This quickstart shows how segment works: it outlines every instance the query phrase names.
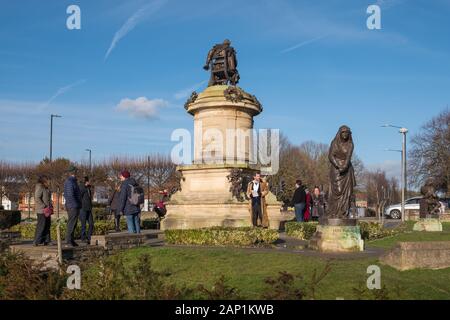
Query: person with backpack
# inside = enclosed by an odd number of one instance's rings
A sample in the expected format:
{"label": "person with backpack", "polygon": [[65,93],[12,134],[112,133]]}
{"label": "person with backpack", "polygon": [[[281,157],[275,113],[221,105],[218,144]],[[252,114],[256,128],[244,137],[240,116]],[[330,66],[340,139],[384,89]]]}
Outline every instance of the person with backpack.
{"label": "person with backpack", "polygon": [[144,202],[144,191],[130,175],[129,171],[123,170],[120,175],[121,184],[119,196],[119,210],[126,218],[128,230],[129,233],[140,233],[140,220],[141,206]]}

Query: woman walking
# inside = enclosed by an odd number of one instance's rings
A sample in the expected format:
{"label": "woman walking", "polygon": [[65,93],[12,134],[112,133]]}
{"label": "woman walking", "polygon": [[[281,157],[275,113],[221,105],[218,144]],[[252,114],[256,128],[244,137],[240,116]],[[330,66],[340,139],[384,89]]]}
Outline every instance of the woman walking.
{"label": "woman walking", "polygon": [[34,245],[37,246],[40,244],[48,245],[51,240],[50,236],[51,218],[52,210],[51,198],[51,194],[49,188],[49,182],[47,176],[40,176],[36,185],[35,192],[35,209],[37,217],[37,223],[35,233]]}
{"label": "woman walking", "polygon": [[312,194],[311,200],[312,210],[312,219],[313,221],[317,221],[323,216],[325,207],[325,203],[323,194],[321,192],[320,188],[316,185]]}

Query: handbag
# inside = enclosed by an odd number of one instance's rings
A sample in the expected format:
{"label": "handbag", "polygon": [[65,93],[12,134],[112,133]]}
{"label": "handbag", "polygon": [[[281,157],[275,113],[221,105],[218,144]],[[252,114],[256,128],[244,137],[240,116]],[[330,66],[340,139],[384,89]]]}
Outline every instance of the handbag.
{"label": "handbag", "polygon": [[43,209],[43,213],[46,218],[50,217],[53,213],[53,208],[50,204],[50,206],[48,206]]}

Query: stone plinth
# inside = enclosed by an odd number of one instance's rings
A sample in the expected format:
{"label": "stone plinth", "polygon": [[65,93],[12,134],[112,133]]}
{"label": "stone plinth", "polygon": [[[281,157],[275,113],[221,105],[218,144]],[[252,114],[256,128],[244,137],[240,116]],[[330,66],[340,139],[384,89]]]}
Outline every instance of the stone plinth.
{"label": "stone plinth", "polygon": [[402,271],[419,268],[438,269],[446,268],[450,267],[450,241],[429,241],[425,242],[400,242],[390,251],[384,254],[380,259],[381,262]]}
{"label": "stone plinth", "polygon": [[[194,93],[185,105],[186,111],[194,117],[194,157],[193,164],[177,167],[182,174],[181,185],[181,190],[172,196],[167,206],[167,215],[161,223],[161,229],[187,229],[220,226],[238,227],[243,226],[251,226],[251,217],[249,209],[249,202],[242,197],[246,190],[248,181],[247,177],[252,177],[259,168],[252,164],[256,158],[254,152],[253,131],[253,117],[262,112],[262,106],[254,96],[235,86],[218,85],[209,87],[198,95]],[[269,227],[273,229],[282,228],[287,217],[280,212],[281,203],[276,200],[273,194],[269,193],[266,198]],[[240,187],[241,195],[239,198],[233,190],[233,182],[229,179],[236,170],[242,178]]]}
{"label": "stone plinth", "polygon": [[318,226],[316,232],[310,240],[308,247],[311,249],[323,252],[355,252],[364,250],[364,242],[361,237],[360,228],[356,223],[356,220],[352,219],[330,219],[323,221]]}
{"label": "stone plinth", "polygon": [[439,219],[435,218],[422,218],[424,219],[419,219],[414,225],[413,227],[413,231],[418,231],[437,232],[441,232],[443,229],[442,224]]}
{"label": "stone plinth", "polygon": [[101,247],[109,253],[119,250],[128,249],[132,248],[139,247],[145,244],[147,240],[157,238],[162,232],[154,230],[144,230],[139,234],[130,234],[126,232],[112,233],[105,235],[95,235],[91,237],[91,246],[96,246]]}

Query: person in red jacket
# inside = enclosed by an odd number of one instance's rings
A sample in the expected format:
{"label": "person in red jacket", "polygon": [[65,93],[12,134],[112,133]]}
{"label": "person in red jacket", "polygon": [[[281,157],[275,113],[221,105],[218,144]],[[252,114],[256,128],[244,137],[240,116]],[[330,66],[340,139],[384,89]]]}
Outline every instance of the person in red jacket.
{"label": "person in red jacket", "polygon": [[306,200],[304,212],[304,221],[307,222],[310,220],[310,215],[311,199],[311,195],[308,189],[308,188],[305,190],[306,194]]}

